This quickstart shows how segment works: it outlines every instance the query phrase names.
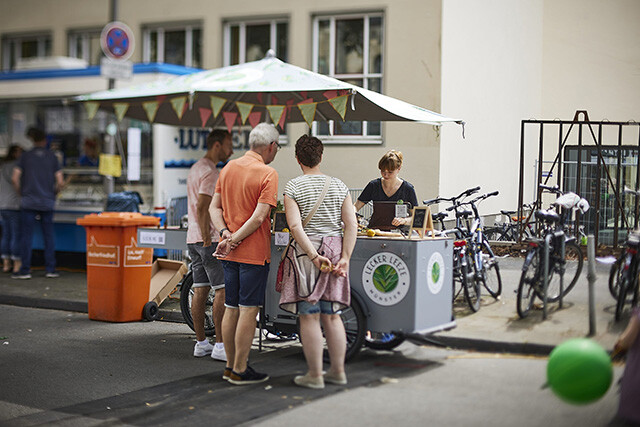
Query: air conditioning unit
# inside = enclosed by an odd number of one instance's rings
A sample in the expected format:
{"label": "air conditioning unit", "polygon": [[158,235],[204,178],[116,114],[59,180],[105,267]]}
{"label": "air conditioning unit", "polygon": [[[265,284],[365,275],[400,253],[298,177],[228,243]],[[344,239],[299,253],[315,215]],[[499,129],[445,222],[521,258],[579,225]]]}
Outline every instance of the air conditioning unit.
{"label": "air conditioning unit", "polygon": [[52,56],[50,57],[42,57],[19,59],[14,70],[31,70],[54,69],[80,69],[88,67],[88,62],[82,59],[60,56]]}

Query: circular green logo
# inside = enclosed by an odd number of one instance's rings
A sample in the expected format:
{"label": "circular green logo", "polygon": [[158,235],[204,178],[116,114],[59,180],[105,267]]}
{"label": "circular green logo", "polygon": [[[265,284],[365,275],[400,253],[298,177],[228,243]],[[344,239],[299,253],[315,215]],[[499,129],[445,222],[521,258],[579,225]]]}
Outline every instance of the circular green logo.
{"label": "circular green logo", "polygon": [[383,264],[376,268],[373,274],[373,282],[376,289],[384,293],[388,293],[394,290],[397,286],[399,281],[399,277],[397,271],[393,267],[389,265]]}
{"label": "circular green logo", "polygon": [[434,263],[432,267],[431,274],[432,279],[434,283],[439,281],[440,275],[440,264],[438,263]]}

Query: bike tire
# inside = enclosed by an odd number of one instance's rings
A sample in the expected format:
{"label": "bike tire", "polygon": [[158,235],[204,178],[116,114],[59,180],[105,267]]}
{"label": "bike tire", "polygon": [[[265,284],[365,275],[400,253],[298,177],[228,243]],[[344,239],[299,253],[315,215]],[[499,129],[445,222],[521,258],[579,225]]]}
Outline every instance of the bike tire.
{"label": "bike tire", "polygon": [[482,282],[479,277],[479,272],[477,272],[475,263],[473,263],[473,267],[468,267],[472,262],[471,257],[467,252],[467,269],[468,273],[471,273],[471,268],[475,271],[472,279],[469,274],[466,274],[466,279],[463,284],[464,295],[468,305],[472,312],[476,312],[479,311],[481,304],[481,294]]}
{"label": "bike tire", "polygon": [[485,240],[482,247],[483,265],[482,280],[482,284],[493,298],[496,299],[501,295],[502,289],[502,281],[498,261],[490,247],[489,243]]}
{"label": "bike tire", "polygon": [[626,256],[626,252],[623,252],[618,258],[615,263],[611,267],[608,285],[609,291],[616,302],[618,298],[620,282],[624,273],[624,269],[621,268],[624,262]]}
{"label": "bike tire", "polygon": [[[565,243],[565,270],[563,284],[563,299],[571,291],[576,284],[578,280],[583,267],[584,262],[581,249],[575,240],[573,240]],[[549,275],[549,280],[547,294],[547,302],[555,302],[559,301],[559,275],[555,270],[555,266],[552,266]]]}
{"label": "bike tire", "polygon": [[490,227],[492,228],[487,228],[484,230],[484,234],[487,239],[491,241],[505,241],[506,239],[506,234],[503,228],[501,227]]}
{"label": "bike tire", "polygon": [[625,304],[626,304],[628,288],[627,283],[627,278],[625,274],[619,286],[619,291],[616,305],[615,316],[615,321],[617,322],[621,320],[624,309]]}
{"label": "bike tire", "polygon": [[[351,303],[349,307],[341,311],[340,316],[343,322],[345,329],[347,343],[346,344],[345,362],[351,360],[360,350],[364,343],[367,330],[367,321],[364,310],[357,298],[354,298],[353,292],[351,292]],[[325,348],[323,352],[323,360],[328,363],[330,360],[328,350]]]}
{"label": "bike tire", "polygon": [[391,350],[395,348],[401,344],[405,341],[405,337],[401,335],[389,334],[384,334],[372,332],[370,336],[365,336],[364,345],[369,348],[377,350]]}
{"label": "bike tire", "polygon": [[[192,287],[193,283],[193,275],[190,270],[183,278],[181,283],[180,302],[181,312],[186,324],[195,332],[191,310],[191,304],[193,295],[193,291]],[[215,335],[215,329],[212,317],[211,316],[211,308],[213,304],[215,292],[211,289],[207,299],[205,311],[205,335],[211,337]]]}
{"label": "bike tire", "polygon": [[520,318],[526,318],[533,307],[535,299],[538,293],[536,289],[539,278],[539,254],[537,248],[529,252],[526,257],[524,262],[520,279],[517,291],[517,312]]}

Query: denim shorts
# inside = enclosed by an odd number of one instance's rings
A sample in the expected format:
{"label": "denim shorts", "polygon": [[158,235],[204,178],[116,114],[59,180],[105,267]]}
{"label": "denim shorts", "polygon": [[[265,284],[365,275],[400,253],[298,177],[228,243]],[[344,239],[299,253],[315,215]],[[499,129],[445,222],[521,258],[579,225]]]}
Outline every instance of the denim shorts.
{"label": "denim shorts", "polygon": [[297,304],[298,314],[303,315],[312,314],[316,314],[320,313],[329,315],[333,314],[337,314],[339,313],[333,310],[333,304],[328,301],[322,300],[315,304],[312,304],[306,301],[299,301]]}
{"label": "denim shorts", "polygon": [[193,274],[193,283],[192,288],[211,286],[215,290],[220,289],[224,289],[224,273],[222,265],[220,261],[212,256],[216,249],[218,243],[214,243],[207,247],[203,247],[203,242],[187,244],[191,261],[191,267]]}
{"label": "denim shorts", "polygon": [[222,263],[224,269],[225,287],[225,306],[230,308],[247,307],[259,307],[264,305],[265,293],[267,281],[269,273],[269,262],[262,265],[256,265],[223,260]]}

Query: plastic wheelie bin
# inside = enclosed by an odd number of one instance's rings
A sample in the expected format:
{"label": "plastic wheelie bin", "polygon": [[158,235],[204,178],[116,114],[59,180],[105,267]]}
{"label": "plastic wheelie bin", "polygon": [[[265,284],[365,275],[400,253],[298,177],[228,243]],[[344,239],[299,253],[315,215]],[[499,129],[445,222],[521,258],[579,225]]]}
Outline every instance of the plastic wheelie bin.
{"label": "plastic wheelie bin", "polygon": [[152,317],[149,313],[145,314],[149,309],[147,305],[150,301],[150,285],[153,261],[153,249],[137,247],[137,228],[144,226],[157,226],[160,218],[129,212],[104,212],[99,214],[91,214],[76,220],[77,224],[82,226],[86,229],[87,257],[88,314],[90,319],[115,322],[136,321]]}

